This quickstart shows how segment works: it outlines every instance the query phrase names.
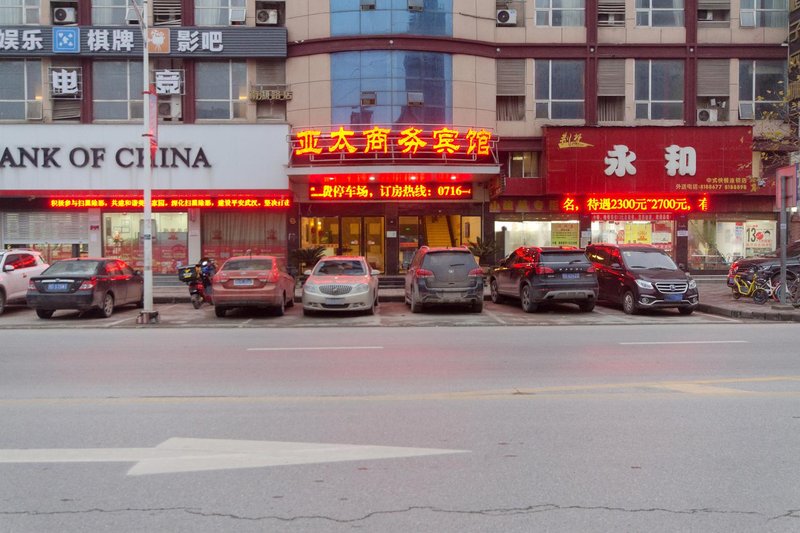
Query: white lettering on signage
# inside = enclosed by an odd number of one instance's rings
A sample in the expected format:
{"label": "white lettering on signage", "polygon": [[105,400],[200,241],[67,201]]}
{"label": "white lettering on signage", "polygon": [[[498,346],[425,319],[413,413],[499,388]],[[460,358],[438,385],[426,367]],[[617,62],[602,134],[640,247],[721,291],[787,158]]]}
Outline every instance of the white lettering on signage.
{"label": "white lettering on signage", "polygon": [[76,70],[60,69],[62,70],[52,70],[52,90],[54,95],[74,95],[79,93],[78,71]]}
{"label": "white lettering on signage", "polygon": [[193,52],[199,49],[214,52],[222,52],[224,47],[222,43],[223,37],[222,32],[218,31],[202,32],[194,30],[179,30],[177,38],[178,52]]}
{"label": "white lettering on signage", "polygon": [[667,162],[665,166],[668,176],[675,176],[677,172],[680,176],[688,175],[694,176],[696,172],[696,150],[692,147],[682,147],[672,144],[665,149],[665,159]]}
{"label": "white lettering on signage", "polygon": [[177,70],[160,70],[155,72],[155,77],[156,93],[160,95],[177,95],[181,94],[182,81],[181,78],[181,71]]}
{"label": "white lettering on signage", "polygon": [[608,150],[608,156],[604,160],[607,167],[604,171],[606,175],[610,176],[614,174],[619,177],[623,177],[627,174],[636,175],[636,169],[632,164],[636,159],[636,154],[629,150],[628,146],[624,145],[614,145],[613,150]]}

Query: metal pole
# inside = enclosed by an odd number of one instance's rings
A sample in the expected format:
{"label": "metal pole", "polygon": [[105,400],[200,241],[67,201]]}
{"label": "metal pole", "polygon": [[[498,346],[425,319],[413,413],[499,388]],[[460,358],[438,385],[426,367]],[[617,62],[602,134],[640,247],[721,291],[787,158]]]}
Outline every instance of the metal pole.
{"label": "metal pole", "polygon": [[141,8],[135,0],[131,0],[137,12],[142,37],[143,49],[143,132],[144,145],[143,162],[144,166],[143,201],[143,233],[142,237],[143,247],[144,306],[137,322],[145,324],[158,321],[158,314],[154,311],[153,300],[153,270],[152,237],[152,169],[151,155],[150,108],[152,95],[150,90],[147,13],[147,0],[142,0]]}
{"label": "metal pole", "polygon": [[786,249],[788,242],[787,235],[788,227],[786,215],[786,204],[787,182],[789,176],[784,173],[780,173],[780,234],[781,238],[780,251],[780,283],[781,288],[779,292],[779,301],[781,305],[786,305],[787,281],[787,260]]}

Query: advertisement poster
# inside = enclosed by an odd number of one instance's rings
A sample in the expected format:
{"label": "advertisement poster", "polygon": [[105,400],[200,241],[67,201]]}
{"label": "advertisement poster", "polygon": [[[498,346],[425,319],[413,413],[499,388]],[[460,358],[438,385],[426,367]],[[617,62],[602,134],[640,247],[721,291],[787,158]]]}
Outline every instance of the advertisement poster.
{"label": "advertisement poster", "polygon": [[745,256],[760,254],[774,250],[776,246],[775,236],[776,232],[775,223],[772,221],[747,221],[744,227],[744,234]]}
{"label": "advertisement poster", "polygon": [[565,223],[553,222],[551,225],[551,246],[579,246],[579,223]]}
{"label": "advertisement poster", "polygon": [[651,244],[652,238],[652,228],[650,223],[625,222],[624,238],[624,242],[630,244]]}

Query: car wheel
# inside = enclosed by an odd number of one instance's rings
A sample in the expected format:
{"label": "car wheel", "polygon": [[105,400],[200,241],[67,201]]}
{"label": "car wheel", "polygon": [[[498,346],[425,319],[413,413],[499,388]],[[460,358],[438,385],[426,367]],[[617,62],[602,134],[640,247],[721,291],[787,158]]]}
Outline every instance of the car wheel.
{"label": "car wheel", "polygon": [[499,293],[496,279],[492,279],[490,282],[490,289],[491,301],[496,304],[502,303],[503,299]]}
{"label": "car wheel", "polygon": [[4,291],[0,290],[0,315],[1,313],[2,315],[5,310],[6,302],[6,296]]}
{"label": "car wheel", "polygon": [[592,298],[592,300],[589,300],[579,303],[579,308],[581,312],[592,312],[595,306],[595,302]]}
{"label": "car wheel", "polygon": [[286,302],[286,297],[285,292],[282,296],[280,304],[274,308],[274,314],[277,316],[282,316],[285,314]]}
{"label": "car wheel", "polygon": [[103,297],[102,304],[100,310],[100,312],[103,318],[108,318],[112,316],[114,309],[114,296],[110,293],[106,293]]}
{"label": "car wheel", "polygon": [[695,308],[696,307],[690,306],[692,307],[679,307],[678,310],[681,315],[690,315],[694,312]]}
{"label": "car wheel", "polygon": [[202,303],[202,297],[198,294],[195,294],[191,295],[191,302],[193,306],[195,309],[199,309],[201,307]]}
{"label": "car wheel", "polygon": [[622,305],[623,311],[627,314],[631,315],[636,313],[637,311],[635,298],[633,292],[628,290],[623,294],[622,301]]}
{"label": "car wheel", "polygon": [[529,284],[525,284],[521,289],[520,298],[522,309],[527,313],[531,313],[536,311],[538,306],[533,300],[532,292],[532,288]]}
{"label": "car wheel", "polygon": [[484,304],[483,300],[477,300],[472,303],[470,310],[475,313],[479,313],[483,312]]}
{"label": "car wheel", "polygon": [[419,300],[418,289],[414,288],[413,287],[411,297],[411,309],[412,313],[420,313],[423,309],[423,304]]}
{"label": "car wheel", "polygon": [[225,317],[227,312],[227,308],[220,306],[214,306],[215,315],[220,318],[221,318]]}
{"label": "car wheel", "polygon": [[312,310],[305,308],[303,310],[303,315],[306,316],[310,316],[314,315],[315,312]]}
{"label": "car wheel", "polygon": [[47,319],[51,318],[54,313],[54,310],[42,309],[36,309],[36,313],[39,318],[43,319]]}

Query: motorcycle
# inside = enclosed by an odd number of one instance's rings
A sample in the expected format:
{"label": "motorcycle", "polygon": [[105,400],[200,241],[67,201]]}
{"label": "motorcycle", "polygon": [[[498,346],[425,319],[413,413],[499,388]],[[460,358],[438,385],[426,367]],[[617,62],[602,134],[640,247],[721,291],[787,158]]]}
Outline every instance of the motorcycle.
{"label": "motorcycle", "polygon": [[180,280],[188,284],[191,302],[195,309],[199,309],[204,302],[213,306],[212,289],[212,278],[216,271],[216,266],[212,260],[204,257],[200,262],[193,266],[189,266],[179,269],[178,276]]}

